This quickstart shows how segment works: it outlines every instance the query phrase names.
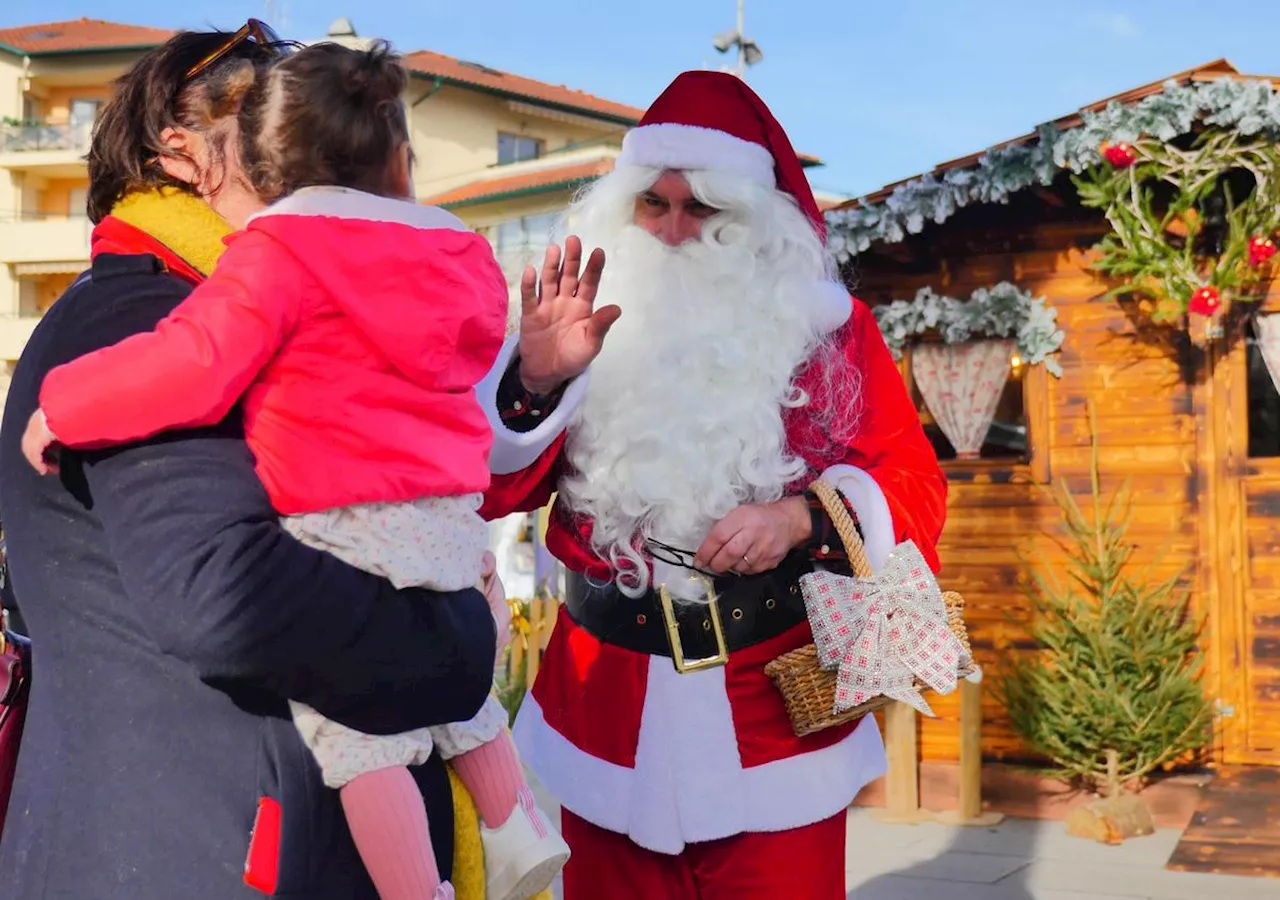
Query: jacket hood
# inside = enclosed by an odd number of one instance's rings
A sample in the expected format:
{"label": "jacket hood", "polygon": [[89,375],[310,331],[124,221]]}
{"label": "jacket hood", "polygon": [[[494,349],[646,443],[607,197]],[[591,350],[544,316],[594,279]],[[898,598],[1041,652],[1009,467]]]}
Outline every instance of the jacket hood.
{"label": "jacket hood", "polygon": [[413,381],[436,389],[469,390],[489,371],[503,342],[508,316],[508,287],[489,243],[452,214],[441,209],[341,188],[306,188],[251,217],[246,228],[264,232],[279,240],[314,278],[323,293],[385,357],[389,363]]}

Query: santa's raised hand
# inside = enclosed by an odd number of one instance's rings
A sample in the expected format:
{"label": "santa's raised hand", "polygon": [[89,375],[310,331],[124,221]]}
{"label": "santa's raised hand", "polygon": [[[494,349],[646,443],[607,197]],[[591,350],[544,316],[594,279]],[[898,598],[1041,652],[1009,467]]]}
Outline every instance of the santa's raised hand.
{"label": "santa's raised hand", "polygon": [[582,268],[582,243],[576,236],[568,236],[565,242],[561,265],[561,247],[553,245],[547,249],[540,275],[532,265],[526,269],[521,280],[522,311],[519,343],[520,377],[526,389],[535,394],[548,394],[567,381],[583,373],[599,353],[607,332],[622,313],[619,307],[612,304],[595,311],[594,303],[605,261],[604,250],[594,249]]}

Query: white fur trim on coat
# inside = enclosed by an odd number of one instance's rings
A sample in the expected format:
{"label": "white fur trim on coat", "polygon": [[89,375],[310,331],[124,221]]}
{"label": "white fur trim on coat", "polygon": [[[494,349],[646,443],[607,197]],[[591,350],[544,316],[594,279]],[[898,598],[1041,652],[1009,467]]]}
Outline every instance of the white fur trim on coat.
{"label": "white fur trim on coat", "polygon": [[507,427],[500,416],[497,403],[497,395],[500,382],[517,350],[519,338],[518,334],[507,337],[491,370],[476,387],[477,397],[489,420],[494,432],[494,440],[489,459],[491,473],[499,475],[511,474],[529,466],[545,451],[566,428],[574,412],[584,398],[588,380],[588,373],[584,373],[570,382],[558,404],[541,424],[527,432],[516,432]]}
{"label": "white fur trim on coat", "polygon": [[661,123],[634,128],[624,136],[622,149],[616,164],[676,170],[713,170],[734,172],[771,187],[776,187],[775,162],[769,150],[762,146],[715,129],[671,123]]}
{"label": "white fur trim on coat", "polygon": [[880,487],[868,472],[850,465],[837,465],[829,468],[822,474],[821,479],[836,488],[846,498],[856,514],[868,560],[873,570],[877,570],[883,566],[889,553],[896,546],[895,529],[888,503]]}
{"label": "white fur trim on coat", "polygon": [[680,675],[667,657],[651,657],[634,769],[593,757],[569,741],[546,721],[542,709],[532,694],[524,700],[513,732],[523,760],[564,807],[599,827],[628,836],[635,844],[658,853],[677,854],[689,843],[713,840],[744,832],[773,832],[799,827],[831,817],[847,807],[866,784],[884,774],[888,765],[874,716],[867,716],[843,741],[826,748],[745,769],[742,765],[722,668]]}
{"label": "white fur trim on coat", "polygon": [[814,295],[817,314],[817,323],[824,333],[834,332],[846,323],[852,314],[852,299],[847,289],[843,284],[833,281],[825,281],[820,284],[819,291]]}
{"label": "white fur trim on coat", "polygon": [[438,230],[472,231],[463,221],[453,214],[440,208],[420,204],[412,200],[391,198],[342,187],[325,186],[304,188],[251,216],[249,220],[277,215],[327,217],[404,224],[418,229]]}

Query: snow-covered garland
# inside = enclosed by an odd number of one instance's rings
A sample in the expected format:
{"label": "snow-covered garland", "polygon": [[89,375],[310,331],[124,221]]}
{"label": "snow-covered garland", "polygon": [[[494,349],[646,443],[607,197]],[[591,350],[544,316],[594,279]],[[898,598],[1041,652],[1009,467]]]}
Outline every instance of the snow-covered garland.
{"label": "snow-covered garland", "polygon": [[937,294],[929,287],[920,288],[913,300],[897,300],[873,308],[880,329],[895,358],[901,358],[904,347],[916,337],[931,331],[937,332],[946,344],[955,344],[983,338],[1013,338],[1024,362],[1031,365],[1043,364],[1050,373],[1060,377],[1063,371],[1054,355],[1063,343],[1064,333],[1057,325],[1057,311],[1046,304],[1045,297],[1036,297],[1008,282],[1001,282],[990,288],[979,288],[965,301]]}
{"label": "snow-covered garland", "polygon": [[827,212],[830,248],[842,262],[879,242],[896,243],[922,231],[927,221],[941,224],[969,203],[1007,203],[1010,195],[1033,185],[1049,185],[1061,168],[1079,173],[1101,161],[1099,148],[1106,142],[1133,142],[1143,135],[1166,141],[1189,132],[1198,119],[1207,125],[1233,129],[1243,135],[1280,134],[1280,96],[1269,82],[1240,80],[1226,77],[1211,82],[1186,85],[1166,81],[1162,91],[1129,106],[1114,101],[1101,111],[1083,113],[1081,125],[1062,132],[1050,123],[1038,128],[1038,140],[1030,145],[1014,145],[989,151],[980,158],[975,168],[948,170],[940,179],[930,174],[901,185],[882,203]]}

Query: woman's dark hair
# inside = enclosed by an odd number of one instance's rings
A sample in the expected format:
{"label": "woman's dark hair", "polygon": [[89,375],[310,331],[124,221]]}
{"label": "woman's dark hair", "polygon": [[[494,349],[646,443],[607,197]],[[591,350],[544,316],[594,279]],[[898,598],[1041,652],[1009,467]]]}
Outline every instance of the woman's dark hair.
{"label": "woman's dark hair", "polygon": [[399,191],[391,169],[392,156],[410,139],[402,96],[408,77],[399,57],[383,42],[375,42],[369,50],[355,50],[332,42],[307,46],[275,65],[254,84],[244,101],[240,117],[242,162],[252,186],[262,200],[270,202],[306,186],[328,185],[345,187],[386,196],[395,196]]}
{"label": "woman's dark hair", "polygon": [[250,41],[242,41],[217,62],[189,81],[185,74],[232,38],[228,32],[181,32],[142,58],[116,82],[112,99],[107,103],[96,124],[88,157],[90,183],[87,210],[90,220],[98,223],[127,192],[170,185],[195,194],[193,186],[168,176],[159,164],[161,156],[182,157],[178,152],[165,146],[160,135],[167,127],[182,126],[204,133],[214,160],[220,163],[225,147],[226,127],[255,79],[256,70],[272,60],[273,52]]}

